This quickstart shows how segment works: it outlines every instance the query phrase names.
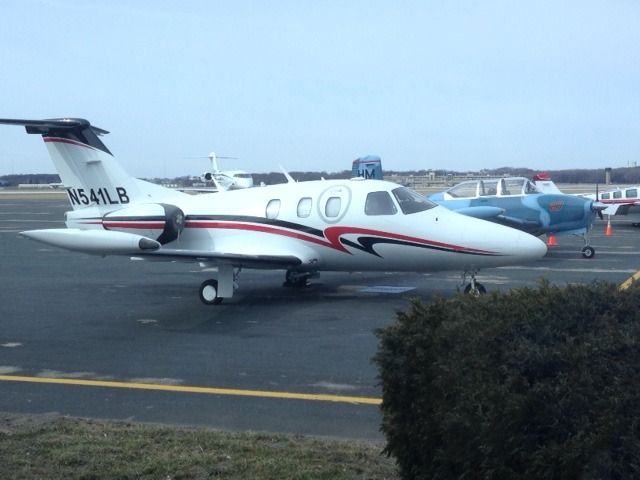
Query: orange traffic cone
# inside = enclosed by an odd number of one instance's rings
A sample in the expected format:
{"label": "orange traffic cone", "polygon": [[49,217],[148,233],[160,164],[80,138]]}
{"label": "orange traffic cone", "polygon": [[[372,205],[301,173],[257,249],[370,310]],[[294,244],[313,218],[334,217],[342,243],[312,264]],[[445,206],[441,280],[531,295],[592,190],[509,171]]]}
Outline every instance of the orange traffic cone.
{"label": "orange traffic cone", "polygon": [[604,235],[607,236],[612,236],[613,233],[610,221],[610,219],[609,219],[605,228]]}
{"label": "orange traffic cone", "polygon": [[547,238],[547,246],[557,246],[557,242],[555,236],[556,235],[550,234]]}

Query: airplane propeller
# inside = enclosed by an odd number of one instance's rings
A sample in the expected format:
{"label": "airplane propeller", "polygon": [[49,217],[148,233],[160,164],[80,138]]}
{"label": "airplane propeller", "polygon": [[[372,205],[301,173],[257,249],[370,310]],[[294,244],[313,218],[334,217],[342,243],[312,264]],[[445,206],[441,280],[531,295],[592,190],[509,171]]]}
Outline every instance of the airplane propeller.
{"label": "airplane propeller", "polygon": [[592,204],[591,209],[597,213],[598,217],[602,220],[604,219],[602,211],[608,207],[604,204],[599,201],[599,184],[597,183],[596,182],[595,200]]}

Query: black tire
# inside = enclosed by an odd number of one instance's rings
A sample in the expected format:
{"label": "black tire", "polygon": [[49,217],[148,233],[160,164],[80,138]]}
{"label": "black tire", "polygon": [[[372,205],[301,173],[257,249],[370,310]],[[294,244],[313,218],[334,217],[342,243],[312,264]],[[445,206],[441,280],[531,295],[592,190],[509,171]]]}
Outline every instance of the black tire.
{"label": "black tire", "polygon": [[587,259],[590,259],[594,257],[595,255],[595,250],[593,247],[589,246],[585,246],[582,250],[582,256]]}
{"label": "black tire", "polygon": [[218,284],[217,280],[212,279],[208,279],[200,285],[199,294],[200,300],[206,305],[215,305],[220,304],[223,300],[223,298],[218,296]]}
{"label": "black tire", "polygon": [[285,276],[285,281],[283,284],[284,287],[297,288],[302,288],[308,286],[309,276],[292,270],[287,270]]}

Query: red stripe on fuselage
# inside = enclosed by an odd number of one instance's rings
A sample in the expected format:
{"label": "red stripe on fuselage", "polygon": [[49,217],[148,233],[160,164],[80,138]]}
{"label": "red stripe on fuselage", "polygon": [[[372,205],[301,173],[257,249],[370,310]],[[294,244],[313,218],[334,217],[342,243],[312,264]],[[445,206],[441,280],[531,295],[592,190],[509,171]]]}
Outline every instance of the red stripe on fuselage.
{"label": "red stripe on fuselage", "polygon": [[298,232],[284,229],[275,228],[267,225],[232,222],[200,221],[187,220],[184,227],[192,228],[230,229],[252,231],[275,234],[310,242],[323,246],[334,248],[350,254],[341,244],[335,245],[330,244],[325,240]]}
{"label": "red stripe on fuselage", "polygon": [[166,223],[162,222],[151,222],[137,221],[133,222],[119,221],[110,221],[106,220],[101,223],[107,228],[117,228],[140,229],[164,229]]}
{"label": "red stripe on fuselage", "polygon": [[488,253],[493,253],[484,250],[474,249],[425,239],[421,238],[375,230],[356,227],[336,227],[325,228],[324,233],[328,240],[333,244],[339,242],[339,238],[345,234],[354,234],[371,235],[383,238],[387,238],[411,242],[440,248],[444,248],[459,252]]}
{"label": "red stripe on fuselage", "polygon": [[196,228],[229,229],[254,231],[281,235],[306,241],[338,250],[347,253],[351,253],[344,247],[340,241],[340,237],[345,234],[364,235],[369,235],[377,237],[405,241],[462,253],[469,253],[492,254],[493,252],[483,250],[468,248],[450,244],[404,235],[369,229],[356,227],[329,227],[324,230],[324,235],[327,240],[294,231],[272,227],[267,225],[232,222],[202,221],[187,220],[185,226],[188,228]]}
{"label": "red stripe on fuselage", "polygon": [[117,228],[140,229],[158,229],[162,230],[165,226],[165,222],[149,221],[148,222],[142,221],[132,221],[130,222],[124,221],[94,220],[86,220],[78,222],[80,223],[90,225],[102,225],[106,228]]}
{"label": "red stripe on fuselage", "polygon": [[601,199],[600,202],[601,202],[608,205],[621,204],[626,204],[633,205],[637,204],[640,200],[639,198],[631,197],[623,199]]}
{"label": "red stripe on fuselage", "polygon": [[69,139],[57,137],[43,137],[45,143],[65,143],[73,145],[85,147],[90,149],[95,150],[92,146],[76,141]]}

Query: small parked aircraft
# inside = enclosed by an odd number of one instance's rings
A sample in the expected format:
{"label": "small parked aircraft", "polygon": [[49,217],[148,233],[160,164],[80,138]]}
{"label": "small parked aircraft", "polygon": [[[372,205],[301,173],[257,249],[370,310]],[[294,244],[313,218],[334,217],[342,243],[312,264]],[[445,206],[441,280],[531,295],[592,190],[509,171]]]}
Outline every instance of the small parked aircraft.
{"label": "small parked aircraft", "polygon": [[192,192],[207,193],[231,190],[249,188],[254,186],[253,178],[250,173],[242,170],[219,170],[218,159],[237,159],[234,157],[223,157],[217,156],[215,152],[211,152],[207,157],[187,157],[190,158],[209,158],[211,165],[210,170],[204,172],[201,176],[202,181],[207,182],[211,182],[210,186],[200,187],[192,187],[180,188],[179,190],[185,192]]}
{"label": "small parked aircraft", "polygon": [[[564,194],[553,183],[548,176],[540,175],[535,177],[536,183],[522,177],[491,178],[465,181],[454,186],[443,192],[431,195],[429,199],[459,213],[496,222],[522,230],[536,236],[545,235],[578,235],[584,239],[583,258],[592,258],[595,254],[595,250],[590,244],[590,232],[595,215],[605,207],[590,199]],[[537,186],[537,182],[542,182],[543,191]]]}
{"label": "small parked aircraft", "polygon": [[286,269],[286,285],[301,286],[319,271],[419,271],[461,270],[472,279],[465,290],[477,294],[485,290],[474,278],[480,268],[516,264],[538,259],[546,253],[546,245],[535,237],[511,228],[463,216],[439,206],[411,190],[390,182],[345,180],[298,182],[193,196],[136,179],[126,174],[99,137],[109,132],[91,125],[87,120],[66,118],[45,120],[0,120],[0,124],[23,125],[28,133],[42,136],[68,194],[73,210],[65,214],[67,228],[24,231],[21,235],[41,242],[74,251],[100,255],[123,255],[152,260],[196,262],[203,266],[218,268],[217,278],[202,282],[199,293],[204,304],[215,304],[233,295],[241,268]]}
{"label": "small parked aircraft", "polygon": [[[640,186],[635,185],[624,188],[618,188],[609,191],[597,193],[598,201],[607,207],[601,213],[608,215],[627,215],[631,207],[640,205]],[[588,198],[595,199],[597,196],[593,195],[584,195]]]}
{"label": "small parked aircraft", "polygon": [[235,158],[233,157],[217,157],[215,153],[211,152],[208,157],[211,163],[211,170],[203,173],[202,177],[204,180],[213,182],[218,191],[222,191],[249,188],[253,187],[253,178],[251,174],[242,170],[220,170],[218,164],[218,158]]}

